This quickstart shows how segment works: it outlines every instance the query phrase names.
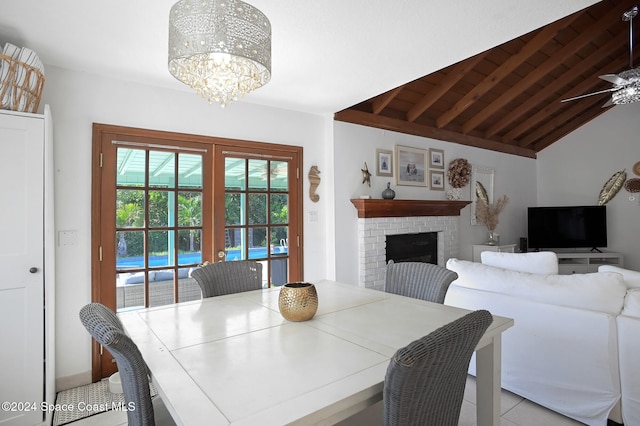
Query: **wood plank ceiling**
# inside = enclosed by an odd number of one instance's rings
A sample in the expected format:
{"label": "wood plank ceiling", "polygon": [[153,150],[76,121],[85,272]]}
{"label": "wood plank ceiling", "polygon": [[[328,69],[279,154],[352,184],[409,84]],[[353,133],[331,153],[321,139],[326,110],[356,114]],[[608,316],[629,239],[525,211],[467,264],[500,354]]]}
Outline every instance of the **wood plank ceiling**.
{"label": "wood plank ceiling", "polygon": [[[629,69],[629,23],[622,20],[622,14],[637,4],[638,0],[604,0],[590,7],[523,36],[343,110],[335,114],[335,120],[379,128],[534,158],[536,153],[613,107],[601,108],[610,98],[609,92],[565,103],[559,102],[563,99],[610,88],[612,84],[598,78],[599,75],[617,73]],[[633,45],[637,46],[638,15],[634,20]],[[633,54],[634,67],[640,56],[640,45]]]}

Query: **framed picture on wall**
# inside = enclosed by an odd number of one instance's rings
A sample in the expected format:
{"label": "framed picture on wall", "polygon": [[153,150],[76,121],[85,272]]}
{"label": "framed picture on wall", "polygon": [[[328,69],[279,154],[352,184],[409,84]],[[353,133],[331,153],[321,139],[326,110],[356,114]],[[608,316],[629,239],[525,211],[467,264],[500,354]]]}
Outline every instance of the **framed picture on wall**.
{"label": "framed picture on wall", "polygon": [[376,176],[384,176],[393,177],[393,152],[389,150],[376,149]]}
{"label": "framed picture on wall", "polygon": [[430,186],[432,190],[444,190],[444,171],[430,171]]}
{"label": "framed picture on wall", "polygon": [[429,150],[430,156],[429,167],[433,169],[444,169],[444,151],[439,149],[431,149]]}
{"label": "framed picture on wall", "polygon": [[426,174],[427,164],[427,154],[428,150],[404,146],[396,145],[396,185],[421,186],[427,187],[428,185]]}

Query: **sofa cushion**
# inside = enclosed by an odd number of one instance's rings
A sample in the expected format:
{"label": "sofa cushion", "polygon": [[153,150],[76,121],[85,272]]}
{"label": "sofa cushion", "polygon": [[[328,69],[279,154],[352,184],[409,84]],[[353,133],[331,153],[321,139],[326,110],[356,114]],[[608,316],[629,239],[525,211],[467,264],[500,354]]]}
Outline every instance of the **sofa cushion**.
{"label": "sofa cushion", "polygon": [[640,318],[640,288],[628,289],[625,299],[622,315],[631,316]]}
{"label": "sofa cushion", "polygon": [[567,306],[609,313],[615,315],[619,314],[622,308],[627,288],[621,275],[617,273],[603,272],[584,274],[562,275],[549,274],[545,275],[509,270],[495,267],[488,265],[451,258],[447,262],[447,268],[457,273],[459,278],[451,284],[469,288],[521,297],[531,301],[562,306]]}
{"label": "sofa cushion", "polygon": [[625,282],[628,288],[640,288],[640,272],[627,269],[611,265],[602,265],[598,267],[598,272],[616,272],[622,274]]}
{"label": "sofa cushion", "polygon": [[154,280],[157,281],[162,281],[173,280],[173,270],[159,270],[161,271],[156,271]]}
{"label": "sofa cushion", "polygon": [[[118,278],[121,283],[126,285],[133,284],[139,284],[144,282],[144,272],[139,272],[135,273],[124,273],[118,274]],[[153,281],[155,278],[155,271],[149,271],[148,276],[149,281]]]}
{"label": "sofa cushion", "polygon": [[[160,270],[155,272],[154,281],[162,281],[173,280],[174,272],[173,268],[168,270]],[[178,278],[180,279],[189,277],[191,269],[189,268],[179,268],[178,271]]]}
{"label": "sofa cushion", "polygon": [[513,253],[485,251],[481,253],[481,263],[488,265],[510,270],[540,274],[558,274],[558,259],[556,253],[548,251],[524,253]]}

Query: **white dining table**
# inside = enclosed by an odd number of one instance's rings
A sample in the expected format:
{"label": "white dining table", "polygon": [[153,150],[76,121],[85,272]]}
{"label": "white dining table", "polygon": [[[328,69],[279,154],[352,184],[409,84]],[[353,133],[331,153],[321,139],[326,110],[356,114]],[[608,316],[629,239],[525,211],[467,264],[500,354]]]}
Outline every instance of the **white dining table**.
{"label": "white dining table", "polygon": [[[281,316],[278,306],[279,287],[127,312],[118,314],[127,332],[139,348],[149,367],[154,385],[177,425],[249,425],[334,424],[381,400],[385,374],[391,357],[398,349],[469,312],[462,309],[331,281],[315,281],[319,303],[317,314],[309,321],[291,323]],[[498,425],[500,421],[501,333],[513,325],[513,319],[494,316],[494,320],[476,347],[477,425]]]}

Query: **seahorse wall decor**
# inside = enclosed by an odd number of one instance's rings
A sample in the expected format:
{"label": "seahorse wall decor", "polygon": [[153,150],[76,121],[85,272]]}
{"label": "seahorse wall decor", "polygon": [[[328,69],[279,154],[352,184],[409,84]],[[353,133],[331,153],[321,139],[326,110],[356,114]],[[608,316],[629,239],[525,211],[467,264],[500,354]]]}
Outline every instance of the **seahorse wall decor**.
{"label": "seahorse wall decor", "polygon": [[318,202],[321,197],[317,194],[315,192],[321,181],[320,176],[319,177],[320,172],[317,165],[313,165],[310,169],[308,176],[310,183],[309,195],[311,200],[314,202]]}

